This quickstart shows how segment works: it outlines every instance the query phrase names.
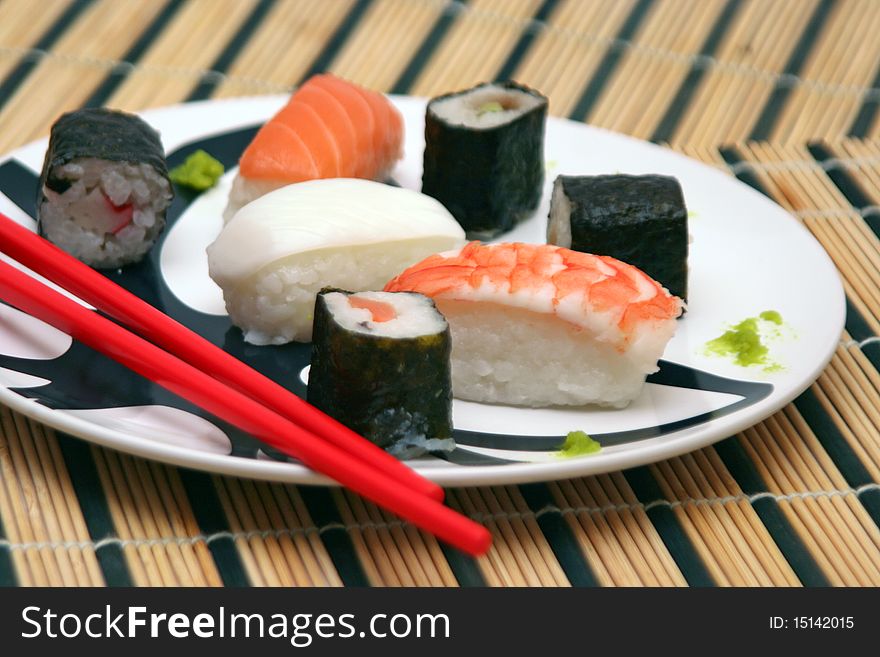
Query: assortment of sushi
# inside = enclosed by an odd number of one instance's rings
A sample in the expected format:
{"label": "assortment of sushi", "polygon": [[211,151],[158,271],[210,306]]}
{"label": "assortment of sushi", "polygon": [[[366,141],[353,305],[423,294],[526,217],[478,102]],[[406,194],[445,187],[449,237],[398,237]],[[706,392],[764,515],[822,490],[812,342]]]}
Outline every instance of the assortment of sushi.
{"label": "assortment of sushi", "polygon": [[[539,92],[514,82],[489,83],[431,99],[426,107],[422,192],[385,183],[403,153],[404,126],[400,113],[386,96],[325,73],[308,79],[257,133],[240,158],[224,214],[224,227],[207,250],[210,277],[221,288],[231,321],[253,345],[312,342],[307,400],[400,458],[452,449],[452,398],[532,407],[593,404],[621,408],[637,397],[672,336],[687,299],[688,213],[678,180],[660,175],[559,176],[554,180],[546,244],[466,242],[497,237],[537,210],[544,184],[544,134],[549,101]],[[140,119],[121,112],[87,109],[62,116],[53,127],[40,182],[37,214],[41,233],[94,267],[117,267],[140,260],[158,237],[172,193],[159,135]]]}

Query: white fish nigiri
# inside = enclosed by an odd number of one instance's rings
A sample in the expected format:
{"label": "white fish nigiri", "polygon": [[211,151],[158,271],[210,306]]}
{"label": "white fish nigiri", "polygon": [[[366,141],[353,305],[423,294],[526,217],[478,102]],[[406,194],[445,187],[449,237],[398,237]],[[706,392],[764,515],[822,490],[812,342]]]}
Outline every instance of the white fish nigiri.
{"label": "white fish nigiri", "polygon": [[321,179],[286,186],[265,195],[241,208],[207,249],[210,277],[221,287],[231,321],[245,332],[245,340],[254,344],[281,344],[291,341],[310,341],[316,293],[328,285],[355,292],[381,288],[388,279],[426,256],[462,245],[466,236],[451,214],[437,200],[417,192],[361,179]]}

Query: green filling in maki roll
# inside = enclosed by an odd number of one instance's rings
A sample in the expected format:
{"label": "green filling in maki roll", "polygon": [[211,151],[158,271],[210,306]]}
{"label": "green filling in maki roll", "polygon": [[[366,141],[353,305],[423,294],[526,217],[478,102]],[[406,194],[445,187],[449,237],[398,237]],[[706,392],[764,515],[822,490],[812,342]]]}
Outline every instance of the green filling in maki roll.
{"label": "green filling in maki roll", "polygon": [[544,134],[548,106],[546,98],[532,89],[512,82],[479,85],[469,90],[437,97],[429,102],[426,114],[423,183],[422,191],[443,203],[472,239],[486,239],[508,230],[535,210],[540,200],[544,179]]}
{"label": "green filling in maki roll", "polygon": [[404,459],[431,451],[452,450],[450,343],[449,326],[428,297],[414,293],[365,292],[355,294],[326,287],[316,298],[311,361],[307,398],[309,402],[381,447]]}

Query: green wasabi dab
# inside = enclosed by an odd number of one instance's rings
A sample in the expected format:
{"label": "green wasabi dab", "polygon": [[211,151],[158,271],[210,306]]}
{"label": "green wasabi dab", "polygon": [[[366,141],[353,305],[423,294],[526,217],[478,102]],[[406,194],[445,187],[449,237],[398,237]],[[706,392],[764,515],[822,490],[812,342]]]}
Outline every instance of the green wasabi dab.
{"label": "green wasabi dab", "polygon": [[600,451],[601,447],[600,443],[594,440],[583,431],[572,431],[567,434],[566,439],[561,448],[556,454],[561,458],[568,458],[588,455],[596,453]]}
{"label": "green wasabi dab", "polygon": [[711,354],[721,356],[732,356],[735,364],[743,367],[758,366],[764,366],[764,371],[769,372],[781,370],[782,366],[771,361],[769,357],[769,349],[762,339],[760,323],[765,322],[780,326],[783,322],[781,314],[773,310],[767,310],[754,317],[747,318],[733,326],[720,336],[706,343],[706,351]]}
{"label": "green wasabi dab", "polygon": [[183,164],[176,167],[169,172],[169,176],[172,182],[199,191],[207,190],[215,185],[224,172],[223,164],[203,150],[199,149],[186,158]]}
{"label": "green wasabi dab", "polygon": [[759,318],[777,325],[782,325],[783,322],[781,314],[779,312],[772,310],[768,310],[760,313]]}

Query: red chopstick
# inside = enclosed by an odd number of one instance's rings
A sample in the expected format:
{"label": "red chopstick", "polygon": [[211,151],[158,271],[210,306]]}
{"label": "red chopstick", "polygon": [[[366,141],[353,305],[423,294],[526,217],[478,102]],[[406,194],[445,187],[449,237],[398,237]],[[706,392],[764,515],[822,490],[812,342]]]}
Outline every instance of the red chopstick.
{"label": "red chopstick", "polygon": [[59,293],[7,263],[0,261],[0,298],[16,308],[48,323],[189,401],[286,453],[294,452],[309,467],[324,474],[465,552],[475,555],[484,554],[492,541],[486,528],[445,506],[438,501],[412,492],[376,469],[369,467],[344,449],[318,438],[258,402],[109,320]]}
{"label": "red chopstick", "polygon": [[261,403],[312,433],[348,451],[367,465],[385,473],[413,491],[438,500],[443,500],[443,489],[420,475],[391,455],[257,371],[237,359],[46,240],[0,213],[0,251],[102,311],[167,351]]}

